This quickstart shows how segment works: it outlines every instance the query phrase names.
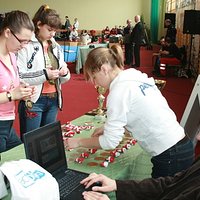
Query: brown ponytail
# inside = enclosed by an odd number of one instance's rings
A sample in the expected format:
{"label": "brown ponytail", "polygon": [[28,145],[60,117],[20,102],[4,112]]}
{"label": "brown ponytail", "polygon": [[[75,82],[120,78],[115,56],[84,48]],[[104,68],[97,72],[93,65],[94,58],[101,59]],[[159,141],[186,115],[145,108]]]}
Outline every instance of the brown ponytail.
{"label": "brown ponytail", "polygon": [[48,5],[42,5],[35,14],[33,18],[33,22],[35,27],[35,31],[36,33],[37,34],[39,30],[38,27],[38,22],[39,22],[43,25],[45,24],[53,28],[57,29],[61,27],[61,20],[59,16],[55,10],[51,9],[50,9]]}

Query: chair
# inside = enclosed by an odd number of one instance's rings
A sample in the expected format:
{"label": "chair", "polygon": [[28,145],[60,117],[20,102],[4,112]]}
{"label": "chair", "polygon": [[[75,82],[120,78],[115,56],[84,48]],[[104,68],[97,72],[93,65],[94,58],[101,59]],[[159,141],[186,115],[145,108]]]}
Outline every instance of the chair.
{"label": "chair", "polygon": [[172,57],[173,58],[163,57],[165,58],[160,58],[160,71],[161,75],[165,76],[167,75],[167,71],[169,68],[176,69],[181,67],[182,66],[181,64],[181,60],[176,59],[178,58]]}
{"label": "chair", "polygon": [[160,71],[161,75],[166,76],[167,74],[167,70],[171,68],[171,69],[175,69],[177,72],[178,77],[183,77],[188,78],[188,76],[185,70],[185,65],[186,67],[187,62],[186,47],[184,46],[182,46],[179,50],[181,54],[181,58],[180,60],[174,57],[164,57],[160,58]]}
{"label": "chair", "polygon": [[[66,45],[64,47],[64,56],[65,62],[70,62],[68,61],[75,62],[76,62],[77,58],[77,55],[79,42],[73,42],[69,41],[71,42],[66,42]],[[70,54],[72,57],[73,58],[70,58]],[[67,58],[65,57],[66,56],[66,53],[67,55]],[[68,49],[65,48],[68,47]]]}

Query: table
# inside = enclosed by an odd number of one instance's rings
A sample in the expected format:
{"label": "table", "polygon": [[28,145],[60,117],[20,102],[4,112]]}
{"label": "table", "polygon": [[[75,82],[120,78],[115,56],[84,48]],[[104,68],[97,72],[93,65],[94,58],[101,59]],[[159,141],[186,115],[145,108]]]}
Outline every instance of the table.
{"label": "table", "polygon": [[77,54],[79,46],[81,43],[77,41],[78,42],[69,41],[65,40],[59,41],[60,40],[56,41],[61,47],[63,49],[64,57],[64,61],[67,62],[75,62],[77,58]]}
{"label": "table", "polygon": [[[150,161],[150,157],[147,153],[142,150],[138,144],[136,144],[122,154],[116,158],[114,162],[109,164],[107,168],[103,167],[102,168],[99,164],[108,156],[110,151],[98,150],[95,154],[91,154],[88,159],[87,157],[82,164],[74,162],[75,158],[79,157],[81,153],[88,149],[82,148],[75,149],[71,151],[66,151],[66,155],[69,168],[74,169],[88,173],[95,172],[104,174],[109,177],[115,179],[134,179],[141,180],[150,177],[152,165]],[[21,158],[25,158],[24,146],[22,145],[16,147],[8,151],[1,154],[1,163],[12,160],[17,160]],[[77,125],[82,126],[86,123],[95,127],[99,127],[104,123],[104,119],[99,119],[93,116],[88,115],[84,115],[71,122],[73,125]],[[93,129],[89,130],[85,130],[80,133],[75,135],[74,137],[89,137],[93,130]],[[109,195],[110,199],[115,200],[115,193],[110,193]],[[90,163],[97,163],[93,166],[90,166],[89,162]],[[3,199],[9,199],[9,196]],[[127,135],[124,140],[128,139]],[[123,141],[122,144],[123,146]]]}
{"label": "table", "polygon": [[85,63],[86,59],[88,54],[93,48],[89,48],[90,45],[93,45],[94,47],[94,48],[99,47],[108,47],[108,44],[106,43],[90,43],[92,44],[81,46],[79,46],[77,54],[76,70],[77,75],[78,74],[80,74],[80,71]]}

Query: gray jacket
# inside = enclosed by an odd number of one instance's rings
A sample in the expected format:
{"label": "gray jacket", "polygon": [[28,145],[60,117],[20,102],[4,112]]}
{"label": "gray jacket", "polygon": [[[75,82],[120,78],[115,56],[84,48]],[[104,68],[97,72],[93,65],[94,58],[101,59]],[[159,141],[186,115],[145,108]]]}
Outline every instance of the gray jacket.
{"label": "gray jacket", "polygon": [[[47,80],[45,70],[45,61],[43,49],[42,45],[37,39],[34,34],[31,41],[31,42],[17,53],[17,64],[19,71],[20,80],[24,82],[28,83],[37,87],[37,94],[32,97],[31,101],[35,103],[38,99],[39,98],[42,91],[43,85],[43,83]],[[51,40],[53,49],[53,53],[57,60],[59,69],[66,65],[65,61],[64,63],[64,58],[63,51],[58,43],[52,38]],[[61,110],[62,106],[62,99],[61,88],[61,84],[69,80],[70,78],[70,74],[69,72],[66,76],[60,77],[56,80],[56,87],[58,95],[59,107]]]}

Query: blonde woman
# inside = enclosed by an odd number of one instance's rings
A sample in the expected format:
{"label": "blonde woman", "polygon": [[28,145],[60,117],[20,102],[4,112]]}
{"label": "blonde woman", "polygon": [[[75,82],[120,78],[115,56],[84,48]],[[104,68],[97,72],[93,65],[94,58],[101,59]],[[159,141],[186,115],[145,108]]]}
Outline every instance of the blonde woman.
{"label": "blonde woman", "polygon": [[192,164],[194,157],[193,145],[178,122],[174,113],[170,108],[166,100],[157,87],[153,78],[148,78],[147,75],[133,68],[124,70],[122,65],[123,61],[123,56],[122,51],[116,50],[116,46],[112,46],[111,49],[101,47],[93,50],[89,53],[84,67],[84,71],[86,79],[92,81],[96,85],[103,87],[109,91],[106,104],[107,110],[107,116],[105,125],[95,130],[91,138],[71,138],[66,141],[66,145],[70,148],[82,147],[91,148],[113,149],[117,147],[122,139],[126,128],[138,142],[141,147],[152,156],[151,161],[153,165],[152,172],[152,177],[154,178],[162,176],[174,175],[175,173],[188,168]]}

